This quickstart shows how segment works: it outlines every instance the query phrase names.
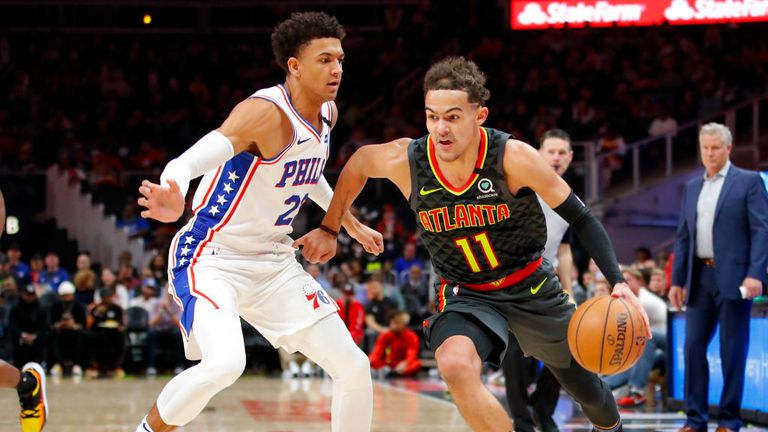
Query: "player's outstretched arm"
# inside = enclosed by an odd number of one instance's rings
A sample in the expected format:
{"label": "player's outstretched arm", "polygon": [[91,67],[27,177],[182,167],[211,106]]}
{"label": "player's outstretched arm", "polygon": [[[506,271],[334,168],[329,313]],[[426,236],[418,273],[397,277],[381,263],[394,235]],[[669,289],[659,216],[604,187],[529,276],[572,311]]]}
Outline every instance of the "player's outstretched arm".
{"label": "player's outstretched arm", "polygon": [[305,258],[311,262],[326,262],[334,256],[336,251],[336,236],[351,205],[362,190],[369,178],[387,178],[394,182],[407,197],[410,193],[410,174],[407,155],[407,144],[412,140],[404,138],[386,144],[365,146],[356,151],[345,165],[341,173],[334,192],[333,197],[320,227],[308,233],[294,242],[294,247],[303,247],[302,252]]}
{"label": "player's outstretched arm", "polygon": [[183,214],[185,198],[191,180],[217,168],[237,154],[257,144],[270,131],[276,129],[280,121],[280,114],[271,103],[260,99],[247,99],[236,106],[221,127],[205,135],[181,155],[167,164],[161,176],[159,184],[144,180],[139,190],[142,196],[138,200],[138,204],[146,208],[142,213],[142,217],[155,219],[162,222],[174,222]]}
{"label": "player's outstretched arm", "polygon": [[626,284],[620,269],[610,238],[602,225],[586,206],[573,192],[564,180],[548,165],[537,151],[525,143],[514,140],[509,140],[506,147],[504,159],[504,172],[509,189],[515,193],[524,187],[529,187],[535,192],[570,225],[613,288],[612,296],[624,299],[635,306],[642,314],[646,327],[646,334],[649,339],[652,333],[646,312],[639,301]]}

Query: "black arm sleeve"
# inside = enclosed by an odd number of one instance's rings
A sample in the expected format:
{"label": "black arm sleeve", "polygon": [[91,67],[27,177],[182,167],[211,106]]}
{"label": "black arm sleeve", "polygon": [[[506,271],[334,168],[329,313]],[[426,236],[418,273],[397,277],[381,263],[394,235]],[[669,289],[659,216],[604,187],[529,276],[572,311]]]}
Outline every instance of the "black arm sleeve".
{"label": "black arm sleeve", "polygon": [[575,194],[572,190],[570,194],[561,205],[554,209],[563,219],[567,221],[599,268],[612,287],[617,283],[626,282],[620,270],[614,250],[607,233],[602,225],[597,219]]}

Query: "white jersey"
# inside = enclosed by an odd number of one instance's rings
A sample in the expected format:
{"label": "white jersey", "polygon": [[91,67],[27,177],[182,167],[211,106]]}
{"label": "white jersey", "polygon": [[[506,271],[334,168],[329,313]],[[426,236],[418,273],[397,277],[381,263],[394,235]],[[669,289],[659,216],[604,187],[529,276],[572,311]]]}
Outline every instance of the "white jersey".
{"label": "white jersey", "polygon": [[[293,136],[291,141],[280,154],[270,159],[259,157],[247,152],[240,153],[213,171],[206,173],[203,177],[193,199],[193,216],[177,235],[178,243],[197,253],[206,246],[251,254],[271,253],[280,255],[294,252],[291,239],[287,236],[292,232],[292,221],[321,177],[328,157],[331,126],[333,120],[331,102],[324,103],[321,108],[322,128],[319,132],[296,111],[285,88],[281,85],[256,91],[251,97],[264,99],[276,105],[293,124]],[[179,253],[180,260],[186,256]],[[195,255],[186,255],[190,259]]]}

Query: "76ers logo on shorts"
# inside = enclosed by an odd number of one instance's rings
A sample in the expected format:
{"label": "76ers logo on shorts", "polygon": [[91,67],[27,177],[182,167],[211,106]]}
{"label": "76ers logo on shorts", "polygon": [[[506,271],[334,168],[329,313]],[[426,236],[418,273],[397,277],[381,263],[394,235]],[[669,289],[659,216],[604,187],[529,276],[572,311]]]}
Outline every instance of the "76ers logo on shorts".
{"label": "76ers logo on shorts", "polygon": [[327,305],[331,303],[324,291],[316,286],[309,284],[304,284],[303,289],[307,301],[312,302],[313,309],[319,309],[319,302],[323,302]]}

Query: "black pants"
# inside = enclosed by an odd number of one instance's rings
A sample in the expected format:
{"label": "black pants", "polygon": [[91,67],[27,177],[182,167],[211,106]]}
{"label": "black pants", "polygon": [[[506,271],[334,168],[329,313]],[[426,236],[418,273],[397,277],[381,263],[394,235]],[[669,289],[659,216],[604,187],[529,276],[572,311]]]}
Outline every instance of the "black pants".
{"label": "black pants", "polygon": [[50,335],[50,344],[52,357],[51,359],[52,363],[57,363],[63,366],[78,365],[83,365],[85,360],[83,341],[84,333],[80,330],[54,330]]}
{"label": "black pants", "polygon": [[92,330],[90,339],[91,354],[92,360],[97,364],[99,369],[103,371],[110,371],[121,367],[125,349],[125,336],[122,331],[115,329],[99,329]]}
{"label": "black pants", "polygon": [[185,363],[184,358],[184,348],[180,332],[178,328],[166,330],[149,330],[147,338],[147,367],[156,367],[157,358],[166,359],[172,367],[183,367]]}
{"label": "black pants", "polygon": [[[538,362],[535,358],[525,356],[514,335],[510,333],[506,355],[502,361],[502,366],[505,378],[506,394],[511,416],[513,418],[516,430],[533,431],[533,423],[528,408],[529,404],[537,415],[550,417],[553,415],[558,401],[561,386],[549,369],[545,366],[540,372],[536,371]],[[537,384],[535,392],[529,398],[527,388],[535,379]]]}

